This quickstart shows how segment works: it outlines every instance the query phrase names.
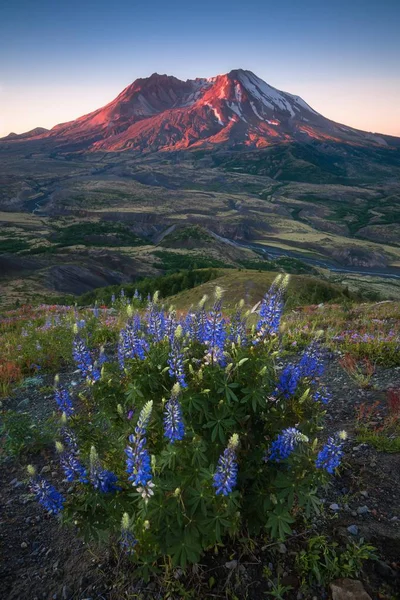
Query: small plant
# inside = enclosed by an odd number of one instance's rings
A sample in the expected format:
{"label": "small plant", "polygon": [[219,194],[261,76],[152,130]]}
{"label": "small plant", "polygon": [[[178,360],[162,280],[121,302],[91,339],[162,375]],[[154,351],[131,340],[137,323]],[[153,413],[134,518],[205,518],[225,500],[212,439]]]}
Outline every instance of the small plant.
{"label": "small plant", "polygon": [[0,396],[5,396],[9,394],[12,385],[22,379],[22,374],[20,366],[16,362],[12,361],[6,361],[0,364]]}
{"label": "small plant", "polygon": [[382,417],[385,407],[381,405],[378,401],[369,406],[361,404],[356,412],[357,430],[358,431],[357,440],[363,443],[368,443],[379,451],[391,453],[395,453],[400,452],[400,394],[398,390],[390,389],[387,393],[387,413],[385,417]]}
{"label": "small plant", "polygon": [[354,542],[348,543],[345,548],[340,548],[338,543],[334,542],[323,535],[319,535],[309,539],[307,543],[307,548],[298,553],[296,557],[296,568],[298,573],[301,577],[303,587],[313,586],[316,582],[319,586],[326,586],[331,581],[339,577],[357,577],[361,571],[363,564],[366,560],[376,559],[374,547],[365,543],[361,540],[358,544]]}
{"label": "small plant", "polygon": [[1,414],[0,429],[0,439],[3,450],[6,455],[17,456],[23,453],[36,452],[42,448],[51,444],[52,437],[54,434],[49,423],[40,426],[34,422],[28,414],[9,410],[5,411]]}
{"label": "small plant", "polygon": [[375,367],[367,357],[357,361],[355,357],[348,353],[340,360],[341,366],[356,383],[363,388],[368,388],[371,384],[371,380],[375,372]]}
{"label": "small plant", "polygon": [[287,597],[287,593],[294,589],[292,586],[283,585],[278,578],[277,582],[271,581],[271,588],[266,594],[269,598],[273,598],[276,600],[285,600]]}

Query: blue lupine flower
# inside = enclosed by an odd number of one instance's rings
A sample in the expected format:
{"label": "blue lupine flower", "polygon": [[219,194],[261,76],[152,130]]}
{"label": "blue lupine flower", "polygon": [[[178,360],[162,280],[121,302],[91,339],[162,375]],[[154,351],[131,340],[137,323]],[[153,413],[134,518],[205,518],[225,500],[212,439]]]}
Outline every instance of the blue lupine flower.
{"label": "blue lupine flower", "polygon": [[111,299],[112,304],[114,304],[116,299],[115,294],[112,294]]}
{"label": "blue lupine flower", "polygon": [[185,429],[182,416],[182,410],[178,398],[180,390],[179,384],[177,384],[173,387],[170,399],[166,402],[164,412],[164,435],[171,443],[182,440],[185,433]]}
{"label": "blue lupine flower", "polygon": [[246,320],[242,314],[242,308],[240,305],[233,315],[231,319],[229,335],[229,339],[236,344],[240,341],[240,345],[242,346],[246,345],[247,341]]}
{"label": "blue lupine flower", "polygon": [[319,390],[315,391],[313,398],[314,401],[319,401],[324,405],[328,404],[332,397],[332,395],[330,391],[325,387],[324,387]]}
{"label": "blue lupine flower", "polygon": [[320,344],[314,340],[305,350],[298,364],[300,371],[301,377],[313,378],[322,376],[324,369],[323,359],[322,358]]}
{"label": "blue lupine flower", "polygon": [[124,513],[122,518],[121,527],[121,531],[120,544],[124,552],[128,554],[134,554],[135,548],[137,541],[133,534],[131,530],[131,525],[128,513]]}
{"label": "blue lupine flower", "polygon": [[133,296],[134,299],[139,299],[140,301],[141,297],[137,289],[136,288]]}
{"label": "blue lupine flower", "polygon": [[139,358],[141,360],[145,359],[149,346],[146,340],[141,336],[140,329],[140,317],[136,315],[132,323],[128,323],[120,332],[120,337],[118,345],[118,359],[121,370],[125,369],[125,361],[129,359]]}
{"label": "blue lupine flower", "polygon": [[185,380],[184,363],[184,358],[180,340],[182,333],[182,327],[179,325],[174,333],[174,335],[171,346],[167,362],[169,367],[169,375],[177,380],[181,387],[187,387],[187,384]]}
{"label": "blue lupine flower", "polygon": [[145,404],[140,413],[137,424],[135,428],[135,433],[129,436],[130,447],[129,444],[125,450],[127,457],[126,463],[129,476],[128,480],[135,486],[140,486],[146,490],[152,478],[151,467],[151,461],[149,453],[146,447],[146,431],[151,415],[153,403],[154,402],[150,401]]}
{"label": "blue lupine flower", "polygon": [[159,342],[164,338],[166,329],[166,325],[164,311],[157,306],[156,302],[149,302],[148,309],[146,315],[147,322],[148,326],[148,331],[151,336],[155,342]]}
{"label": "blue lupine flower", "polygon": [[125,294],[125,293],[124,289],[121,289],[120,293],[120,297],[123,298],[124,298]]}
{"label": "blue lupine flower", "polygon": [[237,434],[233,434],[230,439],[227,447],[219,458],[216,471],[213,477],[213,486],[216,490],[216,495],[222,495],[226,496],[231,493],[237,482],[237,476],[238,470],[236,454],[239,438]]}
{"label": "blue lupine flower", "polygon": [[308,438],[295,428],[290,427],[282,431],[282,433],[278,435],[276,440],[272,442],[269,452],[265,457],[266,462],[268,460],[279,462],[282,460],[287,459],[301,442],[307,442]]}
{"label": "blue lupine flower", "polygon": [[257,337],[253,343],[256,343],[269,335],[278,333],[284,305],[283,296],[287,281],[286,277],[282,282],[282,276],[278,276],[271,286],[269,290],[262,300],[259,313],[260,317],[256,327]]}
{"label": "blue lupine flower", "polygon": [[289,364],[283,370],[278,381],[277,386],[277,393],[282,394],[286,398],[293,396],[296,391],[300,378],[300,371],[297,365]]}
{"label": "blue lupine flower", "polygon": [[65,500],[58,490],[44,478],[35,474],[35,469],[32,467],[28,467],[28,472],[31,476],[30,483],[30,491],[35,494],[37,501],[51,514],[57,515],[62,511]]}
{"label": "blue lupine flower", "polygon": [[109,493],[117,491],[121,489],[119,486],[115,485],[117,481],[117,476],[112,472],[102,467],[96,451],[92,446],[90,456],[90,480],[94,488],[102,493]]}
{"label": "blue lupine flower", "polygon": [[100,349],[98,361],[97,361],[100,366],[101,366],[108,361],[108,359],[105,353],[104,348],[105,347],[101,347]]}
{"label": "blue lupine flower", "polygon": [[207,320],[205,325],[204,342],[207,347],[205,358],[207,364],[213,364],[217,363],[224,367],[226,362],[224,349],[226,337],[225,322],[221,313],[221,299],[222,291],[220,288],[216,288],[216,299],[212,309],[207,316]]}
{"label": "blue lupine flower", "polygon": [[82,376],[85,378],[89,377],[93,371],[93,363],[91,355],[85,343],[82,338],[76,337],[73,342],[73,358],[76,363],[78,368],[81,372]]}
{"label": "blue lupine flower", "polygon": [[61,430],[61,436],[64,442],[70,450],[72,452],[76,454],[78,453],[78,446],[75,434],[73,431],[66,427],[62,427]]}
{"label": "blue lupine flower", "polygon": [[58,406],[62,413],[64,413],[68,416],[70,416],[74,413],[74,409],[69,393],[67,389],[62,387],[55,387],[55,400]]}
{"label": "blue lupine flower", "polygon": [[93,310],[93,314],[95,318],[98,318],[99,316],[99,309],[97,305],[96,305]]}
{"label": "blue lupine flower", "polygon": [[205,336],[207,317],[207,313],[205,309],[205,303],[207,299],[207,296],[203,296],[203,297],[199,303],[196,312],[189,312],[186,317],[183,327],[184,331],[191,339],[196,340],[201,343],[205,343]]}
{"label": "blue lupine flower", "polygon": [[175,311],[170,311],[167,316],[165,320],[165,335],[168,339],[170,344],[172,345],[174,341],[175,334],[177,327],[177,322],[176,315]]}
{"label": "blue lupine flower", "polygon": [[80,482],[84,483],[88,483],[87,471],[77,457],[73,452],[63,450],[60,455],[60,464],[66,476],[66,479],[71,482],[77,478]]}
{"label": "blue lupine flower", "polygon": [[343,454],[343,446],[347,436],[346,432],[342,431],[334,436],[329,437],[327,443],[319,453],[315,462],[316,467],[325,469],[328,473],[333,474],[336,468],[340,465]]}

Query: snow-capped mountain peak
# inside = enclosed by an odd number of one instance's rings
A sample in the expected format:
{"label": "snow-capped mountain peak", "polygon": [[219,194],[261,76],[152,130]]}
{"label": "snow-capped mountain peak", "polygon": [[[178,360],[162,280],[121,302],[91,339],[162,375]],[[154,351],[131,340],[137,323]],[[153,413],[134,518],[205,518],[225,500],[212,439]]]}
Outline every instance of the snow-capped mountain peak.
{"label": "snow-capped mountain peak", "polygon": [[73,121],[55,126],[50,132],[40,133],[32,139],[42,139],[62,148],[96,151],[118,151],[131,149],[144,152],[174,150],[196,147],[239,146],[259,148],[278,143],[287,143],[295,141],[307,142],[315,139],[360,145],[385,145],[386,141],[382,137],[343,126],[324,117],[309,106],[301,97],[276,89],[248,70],[237,69],[225,74],[209,78],[199,78],[183,81],[171,76],[154,73],[149,77],[138,79],[128,86],[111,102],[104,107]]}

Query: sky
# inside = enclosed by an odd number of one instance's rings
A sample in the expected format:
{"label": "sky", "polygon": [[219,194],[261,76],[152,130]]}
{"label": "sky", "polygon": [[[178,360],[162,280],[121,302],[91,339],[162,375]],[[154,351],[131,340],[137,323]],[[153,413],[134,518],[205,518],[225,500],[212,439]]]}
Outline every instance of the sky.
{"label": "sky", "polygon": [[0,136],[13,132],[20,133],[38,126],[49,128],[97,109],[111,100],[136,78],[150,76],[153,72],[166,73],[181,78],[209,77],[238,68],[249,69],[274,87],[300,96],[316,110],[331,119],[360,129],[400,136],[400,0],[273,0],[201,0],[104,1],[99,0],[3,0],[0,9]]}

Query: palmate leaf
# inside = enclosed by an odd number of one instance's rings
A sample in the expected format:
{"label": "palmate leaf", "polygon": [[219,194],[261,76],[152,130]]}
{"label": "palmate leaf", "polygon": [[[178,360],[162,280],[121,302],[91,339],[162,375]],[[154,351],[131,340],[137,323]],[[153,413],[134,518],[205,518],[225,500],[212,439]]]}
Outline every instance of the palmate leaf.
{"label": "palmate leaf", "polygon": [[212,429],[211,434],[211,441],[215,442],[218,436],[219,441],[223,444],[226,442],[226,437],[225,432],[230,430],[231,427],[235,424],[235,420],[231,418],[227,418],[223,419],[213,419],[203,426],[206,429]]}
{"label": "palmate leaf", "polygon": [[265,407],[265,392],[262,387],[256,386],[258,387],[250,387],[242,388],[241,391],[244,395],[240,403],[247,404],[251,404],[253,412],[257,412],[259,407]]}
{"label": "palmate leaf", "polygon": [[316,487],[311,489],[306,489],[298,491],[298,499],[300,507],[304,508],[306,516],[309,517],[313,514],[320,515],[320,510],[321,502],[317,495],[317,491]]}
{"label": "palmate leaf", "polygon": [[266,526],[270,531],[272,539],[284,540],[286,536],[291,534],[292,532],[290,525],[292,523],[295,521],[293,517],[288,512],[285,507],[279,506],[275,511],[270,514]]}
{"label": "palmate leaf", "polygon": [[199,540],[200,536],[199,532],[197,528],[187,526],[179,537],[178,536],[167,551],[171,555],[174,566],[179,566],[184,569],[190,561],[190,563],[195,563],[199,561],[202,551],[202,545]]}

